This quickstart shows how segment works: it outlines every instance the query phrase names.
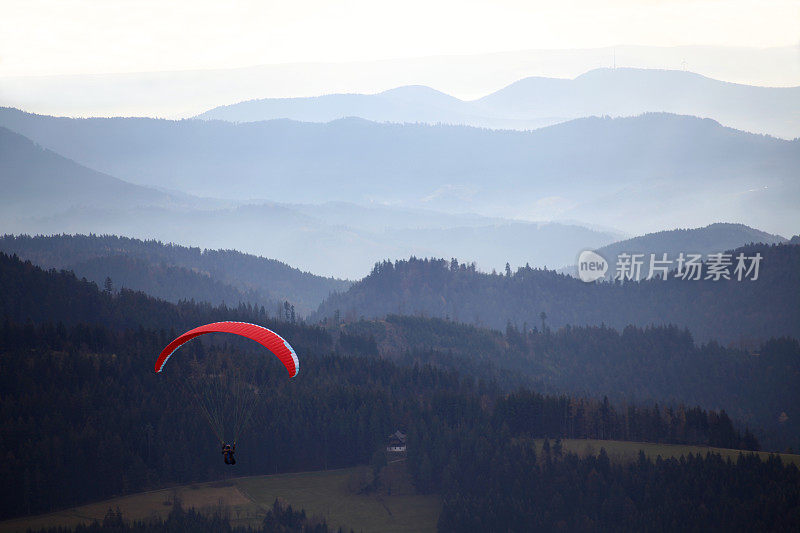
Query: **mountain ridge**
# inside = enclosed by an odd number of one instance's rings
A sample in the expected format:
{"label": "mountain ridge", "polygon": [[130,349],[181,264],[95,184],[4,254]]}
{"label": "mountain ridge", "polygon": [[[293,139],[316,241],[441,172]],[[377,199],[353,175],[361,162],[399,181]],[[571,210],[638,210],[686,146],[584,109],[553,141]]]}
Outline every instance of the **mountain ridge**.
{"label": "mountain ridge", "polygon": [[[666,114],[647,114],[630,118],[583,118],[529,132],[500,131],[458,126],[444,126],[380,124],[360,119],[342,119],[323,124],[282,120],[237,124],[216,121],[135,119],[63,119],[32,115],[0,108],[0,123],[81,164],[137,184],[163,187],[202,196],[243,200],[267,197],[279,203],[322,203],[328,201],[383,204],[531,220],[578,219],[636,234],[682,225],[701,226],[717,220],[734,220],[775,233],[791,233],[799,220],[793,204],[800,195],[800,185],[795,178],[800,167],[800,141],[786,141],[723,127],[713,120]],[[632,225],[631,220],[648,220],[648,226]],[[693,202],[705,205],[702,211],[689,207]],[[761,182],[762,189],[753,189],[753,182]]]}
{"label": "mountain ridge", "polygon": [[704,257],[713,253],[723,253],[747,245],[756,243],[767,244],[784,244],[790,241],[785,237],[768,233],[739,223],[724,223],[718,222],[699,228],[680,228],[651,233],[622,240],[593,250],[607,260],[609,265],[609,270],[606,274],[606,280],[616,275],[613,269],[618,256],[623,253],[632,254],[642,254],[642,272],[648,272],[651,254],[660,259],[666,252],[668,259],[675,260],[679,254],[699,254]]}
{"label": "mountain ridge", "polygon": [[[343,277],[359,277],[367,272],[371,264],[383,258],[425,254],[468,255],[487,268],[501,268],[507,260],[515,264],[561,264],[571,261],[576,249],[600,246],[614,241],[620,232],[587,228],[578,223],[553,223],[531,222],[466,213],[450,214],[429,209],[330,201],[319,204],[289,204],[259,200],[225,201],[207,197],[201,198],[179,191],[165,192],[141,188],[81,166],[54,153],[36,148],[32,141],[5,130],[27,149],[28,157],[20,159],[22,152],[6,141],[0,149],[13,150],[12,157],[5,158],[6,168],[2,175],[7,206],[0,230],[14,234],[113,234],[187,244],[211,249],[233,248],[263,256],[277,258],[308,271]],[[74,181],[62,191],[51,184],[76,168],[91,178],[88,183]],[[111,183],[113,191],[102,195],[103,188],[95,186],[97,177],[103,183]],[[272,294],[272,298],[297,300],[296,295],[291,292]],[[127,190],[144,191],[150,196],[142,200]],[[46,173],[37,172],[42,160],[49,163]],[[30,191],[29,182],[39,183],[41,191]],[[530,248],[518,248],[516,242],[527,242]],[[298,302],[309,311],[320,302],[315,301],[308,307]],[[242,231],[241,228],[258,228],[258,231]]]}
{"label": "mountain ridge", "polygon": [[463,100],[427,86],[411,85],[369,94],[360,93],[328,94],[309,97],[252,99],[210,109],[192,118],[247,122],[284,118],[314,122],[326,122],[351,115],[378,122],[446,124],[505,129],[530,130],[585,116],[634,116],[648,112],[664,112],[712,118],[725,125],[746,131],[790,139],[800,137],[800,112],[796,111],[800,98],[800,87],[763,87],[723,81],[692,72],[663,69],[642,69],[622,67],[593,69],[571,79],[534,76],[523,78],[485,96],[472,100]]}
{"label": "mountain ridge", "polygon": [[[177,197],[149,187],[133,184],[82,165],[51,150],[42,147],[26,137],[0,125],[0,186],[4,192],[0,202],[6,217],[26,216],[32,202],[56,212],[70,207],[106,205],[113,202],[123,207],[131,207],[139,205],[178,205]],[[24,179],[17,179],[20,172],[24,172]],[[17,208],[24,199],[22,209]]]}

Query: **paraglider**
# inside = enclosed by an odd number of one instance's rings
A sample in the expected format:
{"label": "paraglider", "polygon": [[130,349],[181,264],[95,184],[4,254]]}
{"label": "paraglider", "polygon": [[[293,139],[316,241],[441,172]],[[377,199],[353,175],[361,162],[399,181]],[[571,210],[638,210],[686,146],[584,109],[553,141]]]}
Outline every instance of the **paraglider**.
{"label": "paraglider", "polygon": [[[229,362],[216,360],[208,362],[206,368],[196,361],[190,362],[192,372],[176,382],[178,386],[185,389],[193,400],[193,404],[206,419],[214,433],[222,444],[222,452],[225,464],[230,465],[236,464],[234,453],[236,449],[236,438],[249,422],[257,396],[257,387],[251,383],[247,383],[240,370]],[[162,350],[155,363],[155,373],[161,373],[167,362],[178,348],[196,337],[210,333],[230,333],[256,341],[277,357],[289,373],[290,378],[296,376],[299,370],[299,360],[295,351],[287,341],[273,331],[258,325],[241,322],[217,322],[200,326],[190,330],[177,337]],[[231,440],[226,439],[230,434]]]}
{"label": "paraglider", "polygon": [[287,341],[269,329],[253,324],[241,322],[216,322],[197,327],[179,336],[163,349],[155,364],[155,372],[160,373],[171,355],[181,346],[190,340],[198,336],[210,333],[231,333],[251,339],[261,344],[278,357],[285,366],[291,377],[295,377],[299,370],[299,361],[294,350]]}
{"label": "paraglider", "polygon": [[235,465],[236,461],[234,455],[236,445],[234,441],[233,445],[225,443],[223,443],[222,452],[224,459],[225,464],[231,465]]}

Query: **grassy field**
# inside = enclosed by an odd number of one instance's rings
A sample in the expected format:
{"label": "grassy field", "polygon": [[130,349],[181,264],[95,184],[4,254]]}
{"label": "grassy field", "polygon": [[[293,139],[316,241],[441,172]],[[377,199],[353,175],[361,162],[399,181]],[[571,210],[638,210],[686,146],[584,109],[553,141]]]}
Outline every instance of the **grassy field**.
{"label": "grassy field", "polygon": [[418,531],[435,531],[441,505],[438,496],[407,494],[388,494],[356,495],[347,487],[349,477],[355,472],[351,469],[343,471],[246,478],[238,481],[237,486],[256,501],[271,505],[278,496],[296,507],[304,508],[309,515],[325,517],[330,525],[353,528],[357,531],[411,532]]}
{"label": "grassy field", "polygon": [[338,470],[240,478],[234,478],[224,482],[194,484],[125,496],[44,515],[0,522],[0,532],[23,532],[30,528],[39,528],[53,526],[71,526],[103,519],[109,508],[119,507],[126,519],[145,519],[168,514],[173,500],[177,495],[185,508],[194,507],[210,513],[221,507],[229,510],[232,523],[243,525],[258,525],[277,497],[297,509],[303,508],[309,516],[324,517],[331,526],[340,526],[364,532],[379,531],[390,532],[435,531],[441,504],[438,496],[406,494],[382,494],[358,495],[348,488],[351,478],[358,473],[358,469]]}
{"label": "grassy field", "polygon": [[[418,532],[435,531],[441,505],[439,496],[414,494],[402,463],[398,460],[384,470],[384,486],[392,486],[391,494],[384,490],[377,494],[357,494],[353,487],[364,474],[364,467],[328,471],[235,478],[221,482],[193,484],[125,496],[44,515],[0,522],[0,533],[23,532],[30,528],[57,526],[70,526],[102,519],[109,508],[119,508],[127,519],[146,519],[152,517],[165,517],[178,497],[186,508],[192,507],[210,513],[223,507],[230,515],[232,523],[242,525],[258,525],[277,497],[297,509],[304,508],[309,516],[325,518],[329,525],[367,532]],[[712,452],[735,460],[741,451],[708,447],[620,441],[566,439],[562,441],[563,449],[582,455],[596,454],[604,447],[612,461],[635,461],[640,449],[649,457],[678,457],[682,455]],[[780,454],[784,462],[791,462],[800,467],[800,455]],[[544,440],[536,439],[539,452]],[[763,459],[770,455],[765,452],[759,452]]]}
{"label": "grassy field", "polygon": [[[654,459],[658,456],[665,458],[698,453],[704,455],[709,452],[719,454],[724,458],[730,457],[734,462],[740,453],[754,453],[737,450],[702,446],[663,444],[640,442],[581,439],[563,439],[562,443],[563,449],[583,456],[599,453],[600,449],[604,448],[612,461],[631,461],[637,459],[639,450],[643,450],[649,458]],[[800,455],[780,453],[780,456],[784,463],[793,463],[800,468]],[[756,452],[764,460],[771,454],[766,452]],[[543,439],[535,439],[540,451]],[[554,441],[550,440],[551,447]]]}

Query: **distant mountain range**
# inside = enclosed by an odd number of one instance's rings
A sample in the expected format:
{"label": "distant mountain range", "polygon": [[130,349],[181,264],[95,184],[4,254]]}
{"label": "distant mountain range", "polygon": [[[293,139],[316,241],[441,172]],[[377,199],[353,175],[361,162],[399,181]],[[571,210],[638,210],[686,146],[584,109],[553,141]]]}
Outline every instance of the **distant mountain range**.
{"label": "distant mountain range", "polygon": [[35,144],[31,140],[0,126],[0,187],[2,191],[0,198],[0,220],[4,223],[39,212],[57,213],[72,207],[84,207],[116,205],[122,208],[131,208],[139,206],[168,206],[178,204],[177,198],[163,192],[129,183],[85,167]]}
{"label": "distant mountain range", "polygon": [[[280,260],[308,271],[354,279],[365,275],[374,263],[383,259],[437,254],[472,258],[484,269],[501,269],[506,261],[516,265],[565,265],[573,262],[578,251],[613,242],[618,234],[587,229],[577,225],[521,223],[505,222],[501,224],[488,223],[478,226],[367,228],[365,220],[354,215],[348,226],[331,224],[326,218],[307,217],[295,210],[284,206],[267,204],[215,210],[150,208],[128,209],[77,208],[57,215],[18,219],[0,226],[0,232],[38,234],[85,233],[127,235],[142,239],[156,239],[213,249],[235,249]],[[242,228],[258,228],[246,232]],[[314,206],[303,206],[311,211]]]}
{"label": "distant mountain range", "polygon": [[445,211],[452,213],[473,212],[484,216],[536,220],[569,219],[618,228],[633,235],[673,227],[702,226],[719,220],[734,220],[775,233],[795,234],[800,219],[796,205],[800,195],[800,141],[784,141],[725,128],[711,120],[665,114],[652,114],[622,119],[584,118],[530,132],[496,131],[461,126],[393,125],[348,118],[321,125],[282,120],[240,124],[212,121],[171,121],[148,119],[68,119],[33,115],[10,109],[1,109],[0,124],[83,165],[142,186],[157,187],[199,196],[243,201],[264,198],[283,203],[318,204],[333,201]]}
{"label": "distant mountain range", "polygon": [[406,85],[424,85],[464,99],[479,98],[521,79],[536,76],[571,79],[592,69],[616,65],[649,69],[687,69],[714,79],[753,85],[785,87],[800,85],[800,69],[796,45],[778,47],[685,46],[663,47],[641,46],[620,46],[586,49],[536,49],[472,55],[448,55],[340,63],[300,63],[263,65],[224,69],[43,76],[4,76],[0,89],[0,100],[3,104],[39,113],[74,116],[144,116],[170,118],[186,118],[222,104],[272,97],[308,96],[337,93],[375,93]]}
{"label": "distant mountain range", "polygon": [[800,87],[780,88],[750,86],[719,81],[686,71],[620,68],[592,70],[573,79],[534,77],[523,79],[478,100],[464,101],[424,86],[401,87],[375,94],[337,94],[299,98],[269,98],[216,107],[197,116],[202,119],[247,122],[286,118],[300,121],[325,122],[348,117],[356,117],[379,122],[469,125],[479,127],[511,129],[532,129],[572,119],[590,116],[634,116],[649,112],[665,112],[713,119],[724,125],[750,132],[767,134],[788,139],[800,137]]}
{"label": "distant mountain range", "polygon": [[489,107],[458,99],[425,86],[405,86],[374,94],[335,94],[312,97],[268,99],[253,100],[214,108],[194,117],[205,120],[220,120],[232,122],[252,122],[282,118],[308,122],[328,122],[344,118],[355,117],[377,122],[466,125],[478,127],[525,130],[550,125],[567,120],[565,116],[542,116],[547,111],[543,108],[540,115],[528,113],[525,118],[516,118],[514,112],[498,114]]}
{"label": "distant mountain range", "polygon": [[[448,214],[430,210],[383,206],[361,206],[348,202],[327,202],[319,205],[266,203],[244,204],[199,198],[177,192],[167,193],[150,187],[136,186],[95,171],[35,145],[32,141],[8,130],[2,130],[2,149],[9,152],[0,164],[4,189],[0,231],[8,233],[49,234],[72,233],[114,234],[188,244],[209,248],[232,248],[282,260],[311,271],[352,278],[362,277],[375,262],[386,258],[435,255],[469,257],[485,269],[502,268],[507,261],[515,265],[562,265],[572,262],[577,250],[611,243],[621,236],[618,232],[590,229],[576,224],[534,223],[468,214]],[[312,310],[327,293],[305,298],[295,290],[280,292],[268,287],[259,298],[288,299],[306,310]],[[73,262],[47,264],[60,267],[74,266]],[[170,291],[153,293],[172,300]]]}
{"label": "distant mountain range", "polygon": [[[534,223],[466,214],[449,214],[428,210],[381,206],[361,206],[346,202],[328,202],[320,205],[263,203],[245,204],[215,201],[133,185],[97,172],[36,146],[32,141],[4,129],[0,149],[10,151],[0,164],[5,195],[0,200],[0,231],[8,233],[49,234],[72,233],[112,234],[190,244],[206,248],[232,248],[278,259],[314,272],[353,278],[364,276],[375,262],[388,258],[436,255],[469,257],[485,269],[501,268],[506,264],[562,265],[572,262],[577,250],[597,247],[618,240],[620,232],[590,229],[576,224]],[[308,311],[315,309],[328,290],[312,297],[293,290],[283,291],[258,283],[254,286],[265,291],[258,298],[288,299]],[[46,266],[72,267],[75,263],[53,262]],[[171,293],[155,292],[156,296],[172,300]],[[191,269],[198,265],[182,264]]]}

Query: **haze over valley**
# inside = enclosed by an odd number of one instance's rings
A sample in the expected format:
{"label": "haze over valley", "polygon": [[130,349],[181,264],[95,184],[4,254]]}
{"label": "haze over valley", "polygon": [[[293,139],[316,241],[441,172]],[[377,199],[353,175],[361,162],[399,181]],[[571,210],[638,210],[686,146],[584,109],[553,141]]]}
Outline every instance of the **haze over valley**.
{"label": "haze over valley", "polygon": [[[657,112],[626,118],[583,118],[529,132],[481,129],[467,126],[377,123],[352,117],[318,124],[281,119],[248,123],[138,119],[72,119],[34,115],[7,108],[0,111],[7,156],[3,177],[7,191],[6,233],[112,233],[213,248],[229,247],[278,259],[319,274],[350,278],[362,277],[376,260],[414,256],[465,257],[486,270],[503,268],[504,264],[560,267],[572,264],[580,250],[601,247],[627,236],[679,228],[701,227],[716,222],[738,222],[776,235],[791,236],[799,221],[795,201],[799,196],[800,143],[725,128],[712,120]],[[85,184],[61,194],[46,183],[48,170]],[[117,190],[123,182],[139,188],[120,196]],[[98,192],[94,199],[84,194],[88,187]],[[49,198],[59,196],[55,210]]]}

